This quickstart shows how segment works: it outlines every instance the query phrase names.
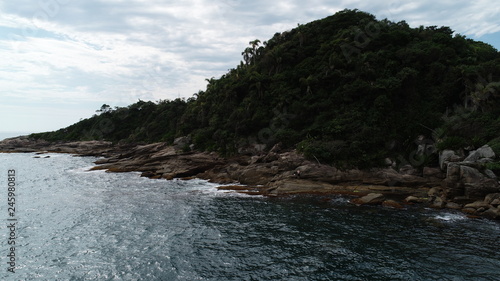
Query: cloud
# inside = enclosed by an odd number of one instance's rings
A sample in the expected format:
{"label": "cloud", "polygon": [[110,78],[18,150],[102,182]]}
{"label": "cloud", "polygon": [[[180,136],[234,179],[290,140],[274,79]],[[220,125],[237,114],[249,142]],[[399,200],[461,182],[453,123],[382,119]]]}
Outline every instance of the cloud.
{"label": "cloud", "polygon": [[78,104],[98,108],[102,103],[124,106],[140,99],[147,100],[169,99],[187,97],[205,88],[205,78],[218,77],[240,63],[242,51],[248,46],[248,42],[257,38],[263,41],[270,39],[275,33],[291,29],[302,24],[331,15],[345,8],[356,8],[372,13],[380,19],[385,18],[396,21],[405,20],[412,26],[427,25],[446,25],[462,34],[478,37],[500,31],[500,12],[498,7],[485,0],[471,2],[463,0],[445,1],[406,1],[400,0],[380,1],[342,0],[333,4],[326,0],[301,1],[297,0],[255,1],[227,0],[216,1],[200,0],[173,1],[169,0],[84,0],[43,0],[38,1],[18,0],[0,2],[0,54],[2,61],[0,68],[0,96],[2,102],[15,99],[33,103],[42,101],[51,103],[54,110],[59,106]]}

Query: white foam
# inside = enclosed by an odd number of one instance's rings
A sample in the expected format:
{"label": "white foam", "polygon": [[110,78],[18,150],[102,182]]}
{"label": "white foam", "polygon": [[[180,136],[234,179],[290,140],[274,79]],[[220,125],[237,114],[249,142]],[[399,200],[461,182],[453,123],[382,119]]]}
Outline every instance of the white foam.
{"label": "white foam", "polygon": [[436,215],[434,218],[438,220],[447,221],[451,222],[456,221],[467,219],[467,218],[465,215],[461,214],[450,213],[446,213],[444,214]]}

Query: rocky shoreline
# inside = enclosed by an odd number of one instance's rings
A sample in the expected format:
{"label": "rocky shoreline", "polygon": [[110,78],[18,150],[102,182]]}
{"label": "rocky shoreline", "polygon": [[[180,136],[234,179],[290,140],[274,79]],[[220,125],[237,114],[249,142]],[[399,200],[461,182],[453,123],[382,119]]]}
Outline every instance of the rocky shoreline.
{"label": "rocky shoreline", "polygon": [[397,169],[394,165],[383,168],[364,170],[341,170],[331,166],[308,160],[295,151],[284,151],[277,145],[268,152],[253,156],[245,155],[228,158],[221,157],[216,153],[190,151],[185,153],[182,149],[185,145],[170,146],[165,143],[156,143],[140,145],[123,144],[115,145],[110,142],[100,141],[61,142],[55,143],[39,140],[32,140],[24,136],[0,141],[0,152],[10,153],[15,152],[35,152],[39,153],[50,152],[76,154],[82,156],[93,156],[102,157],[95,162],[96,166],[91,170],[105,170],[111,172],[141,172],[144,177],[170,180],[176,178],[186,179],[195,177],[222,184],[221,188],[254,195],[277,196],[296,194],[343,194],[355,196],[350,202],[360,205],[382,205],[394,208],[402,208],[408,204],[423,204],[435,208],[448,208],[461,210],[472,217],[483,217],[500,220],[500,186],[496,175],[490,170],[484,168],[484,164],[495,158],[493,150],[488,145],[470,152],[466,157],[448,149],[440,153],[440,167],[428,167],[418,170],[407,165]]}

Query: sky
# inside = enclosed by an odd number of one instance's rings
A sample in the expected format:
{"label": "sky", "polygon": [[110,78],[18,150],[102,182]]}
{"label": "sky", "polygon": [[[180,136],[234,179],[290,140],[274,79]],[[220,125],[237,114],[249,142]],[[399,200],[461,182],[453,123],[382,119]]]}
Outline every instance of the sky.
{"label": "sky", "polygon": [[181,1],[161,0],[18,0],[0,2],[0,132],[44,132],[66,127],[84,118],[91,117],[101,105],[126,106],[139,100],[150,101],[190,97],[206,87],[206,78],[217,78],[238,65],[242,58],[241,53],[253,39],[268,40],[277,32],[282,32],[312,21],[326,17],[346,8],[366,11],[381,19],[396,21],[404,20],[412,27],[435,25],[448,26],[457,33],[488,43],[500,50],[500,5],[493,0],[424,0],[412,1],[394,0],[382,1],[340,0],[336,1],[318,0],[273,0],[187,0]]}

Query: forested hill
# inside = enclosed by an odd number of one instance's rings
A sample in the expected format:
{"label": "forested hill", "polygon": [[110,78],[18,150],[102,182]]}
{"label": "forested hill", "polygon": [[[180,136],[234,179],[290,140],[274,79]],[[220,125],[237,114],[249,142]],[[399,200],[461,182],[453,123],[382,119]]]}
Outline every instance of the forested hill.
{"label": "forested hill", "polygon": [[255,144],[265,144],[268,149],[280,141],[285,148],[297,148],[307,155],[325,162],[345,166],[365,166],[377,165],[385,158],[408,153],[415,139],[420,135],[436,140],[440,148],[476,147],[488,142],[499,143],[500,131],[500,54],[493,46],[457,35],[450,28],[433,26],[412,28],[404,21],[377,20],[373,15],[356,10],[344,10],[324,19],[318,20],[275,35],[267,41],[253,40],[242,53],[242,62],[220,78],[211,78],[206,89],[185,100],[150,102],[140,101],[127,107],[115,108],[103,105],[99,114],[56,132],[35,134],[31,137],[49,140],[72,140],[101,139],[126,142],[138,142],[173,141],[176,137],[189,135],[197,149],[217,151],[227,155],[238,153]]}

